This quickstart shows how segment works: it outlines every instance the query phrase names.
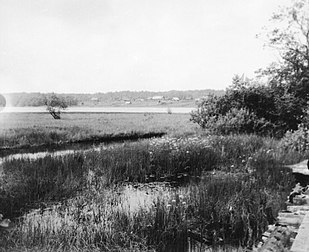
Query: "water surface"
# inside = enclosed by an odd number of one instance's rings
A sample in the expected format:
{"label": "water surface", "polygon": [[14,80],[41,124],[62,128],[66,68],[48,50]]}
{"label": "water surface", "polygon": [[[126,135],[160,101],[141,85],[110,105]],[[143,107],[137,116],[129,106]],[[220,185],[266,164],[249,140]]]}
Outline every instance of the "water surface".
{"label": "water surface", "polygon": [[[187,114],[196,109],[197,108],[191,107],[68,107],[63,113],[168,113],[168,111],[174,113]],[[46,107],[5,107],[1,113],[47,113]]]}

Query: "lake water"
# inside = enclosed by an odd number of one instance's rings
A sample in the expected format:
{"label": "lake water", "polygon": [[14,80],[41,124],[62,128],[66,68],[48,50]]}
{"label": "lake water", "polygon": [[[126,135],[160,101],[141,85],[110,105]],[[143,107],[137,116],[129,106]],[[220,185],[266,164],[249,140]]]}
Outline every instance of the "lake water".
{"label": "lake water", "polygon": [[[70,113],[168,113],[169,110],[172,113],[176,113],[185,114],[189,113],[197,108],[191,107],[69,107],[63,112]],[[0,112],[5,113],[46,113],[46,107],[6,107]]]}

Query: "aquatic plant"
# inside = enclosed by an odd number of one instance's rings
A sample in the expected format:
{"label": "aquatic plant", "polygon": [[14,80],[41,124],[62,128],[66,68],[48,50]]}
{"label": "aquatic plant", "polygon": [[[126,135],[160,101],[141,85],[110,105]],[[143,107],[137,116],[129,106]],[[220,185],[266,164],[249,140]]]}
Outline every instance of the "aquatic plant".
{"label": "aquatic plant", "polygon": [[[284,151],[275,148],[275,143],[269,139],[252,136],[230,136],[226,138],[208,136],[204,137],[185,137],[181,138],[167,137],[108,146],[104,146],[98,151],[83,152],[57,157],[50,156],[33,160],[28,159],[8,160],[3,163],[3,174],[0,185],[0,211],[8,216],[22,216],[15,230],[11,233],[1,237],[0,242],[8,248],[20,248],[66,251],[108,250],[113,251],[171,251],[175,248],[179,251],[188,249],[195,242],[216,245],[231,244],[235,246],[252,246],[256,243],[268,224],[273,222],[278,211],[284,207],[284,202],[293,184],[293,180],[290,169],[282,167],[282,160],[285,160]],[[134,185],[138,182],[143,183],[153,181],[177,181],[179,186],[165,192],[164,197],[153,198],[151,205],[128,209],[128,204],[122,196],[121,188],[129,182]],[[28,212],[31,207],[38,210]]]}

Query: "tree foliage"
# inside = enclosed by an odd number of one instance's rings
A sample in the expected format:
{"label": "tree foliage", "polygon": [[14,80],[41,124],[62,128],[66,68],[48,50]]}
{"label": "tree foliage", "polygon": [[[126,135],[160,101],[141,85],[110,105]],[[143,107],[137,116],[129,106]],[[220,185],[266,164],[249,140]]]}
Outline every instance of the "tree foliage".
{"label": "tree foliage", "polygon": [[[251,132],[279,136],[283,136],[286,131],[291,130],[297,130],[299,124],[304,122],[308,118],[307,114],[309,97],[309,0],[295,0],[290,7],[282,8],[272,17],[271,24],[265,32],[268,46],[276,49],[279,53],[280,57],[280,61],[273,63],[267,68],[259,71],[260,77],[264,77],[268,80],[267,84],[260,84],[258,80],[254,81],[237,76],[233,80],[232,86],[226,90],[226,94],[221,97],[214,97],[199,104],[197,112],[192,113],[191,119],[202,127],[217,131],[223,134],[229,132],[225,130],[218,130],[218,123],[224,119],[226,127],[231,123],[233,116],[243,125],[248,125],[245,127],[238,127],[243,132]],[[251,122],[254,118],[255,122]]]}
{"label": "tree foliage", "polygon": [[45,102],[44,102],[47,107],[48,108],[46,108],[53,117],[54,119],[58,119],[62,118],[60,116],[61,110],[65,110],[68,106],[68,105],[64,97],[58,96],[54,93],[46,97],[45,98]]}
{"label": "tree foliage", "polygon": [[5,107],[6,105],[6,100],[4,96],[0,94],[0,112],[1,110],[1,109]]}
{"label": "tree foliage", "polygon": [[272,25],[268,30],[267,34],[268,38],[268,45],[276,49],[280,53],[281,59],[280,61],[271,65],[266,69],[260,72],[269,78],[269,84],[273,91],[276,93],[278,101],[288,113],[292,113],[295,115],[295,119],[299,123],[306,107],[309,97],[309,0],[296,0],[291,7],[281,8],[272,18]]}
{"label": "tree foliage", "polygon": [[268,45],[274,48],[279,52],[281,59],[279,62],[272,64],[266,69],[261,72],[263,76],[267,76],[269,80],[269,84],[270,88],[274,94],[277,111],[278,122],[284,125],[285,130],[296,130],[298,126],[302,122],[307,110],[309,97],[309,0],[297,0],[289,7],[282,8],[271,18],[272,26],[269,26],[267,33],[268,41]]}
{"label": "tree foliage", "polygon": [[194,122],[199,124],[202,128],[207,129],[213,133],[220,134],[253,133],[264,134],[274,134],[274,130],[276,126],[273,122],[272,118],[274,114],[275,107],[274,102],[274,98],[268,87],[259,85],[253,84],[247,79],[243,77],[235,76],[233,80],[233,84],[227,89],[225,95],[219,97],[213,96],[204,100],[198,105],[198,109],[191,113],[191,120]]}

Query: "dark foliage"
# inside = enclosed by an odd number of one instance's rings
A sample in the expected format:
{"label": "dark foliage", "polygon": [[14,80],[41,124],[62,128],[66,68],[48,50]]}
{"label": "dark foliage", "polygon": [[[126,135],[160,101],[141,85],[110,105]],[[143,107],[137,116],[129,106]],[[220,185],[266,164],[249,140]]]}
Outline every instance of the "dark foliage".
{"label": "dark foliage", "polygon": [[67,102],[64,97],[59,96],[53,93],[53,94],[50,95],[45,97],[44,104],[46,105],[47,109],[54,119],[58,119],[62,118],[60,116],[61,110],[63,110],[67,108],[68,106]]}

